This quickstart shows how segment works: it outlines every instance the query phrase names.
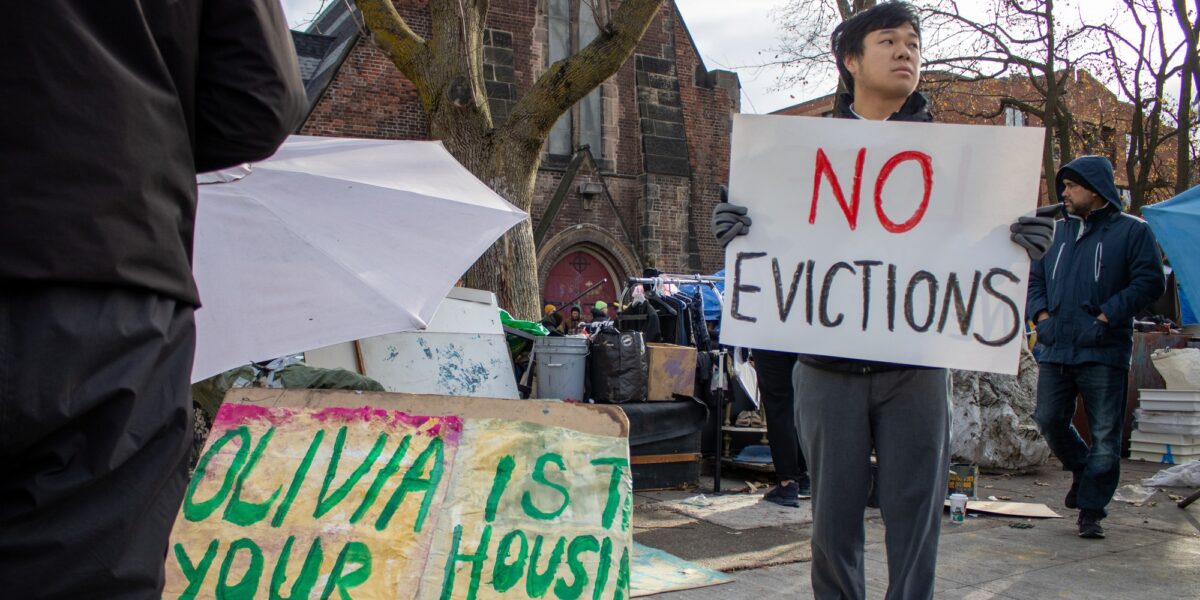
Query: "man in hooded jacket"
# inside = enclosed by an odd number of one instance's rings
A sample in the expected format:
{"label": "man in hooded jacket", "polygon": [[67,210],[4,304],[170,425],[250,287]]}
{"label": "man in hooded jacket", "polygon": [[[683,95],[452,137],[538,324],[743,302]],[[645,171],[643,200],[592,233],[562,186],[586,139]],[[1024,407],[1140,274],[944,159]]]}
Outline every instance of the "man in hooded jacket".
{"label": "man in hooded jacket", "polygon": [[[1166,286],[1161,257],[1155,238],[1146,222],[1123,212],[1110,161],[1100,156],[1083,156],[1062,167],[1056,177],[1057,194],[1068,214],[1059,222],[1049,252],[1031,265],[1026,314],[1034,317],[1041,346],[1036,419],[1050,448],[1074,478],[1064,502],[1068,508],[1079,508],[1079,536],[1086,538],[1104,538],[1101,522],[1118,483],[1134,316],[1161,296]],[[1082,394],[1093,444],[1086,444],[1072,424],[1077,398]]]}
{"label": "man in hooded jacket", "polygon": [[0,274],[0,596],[24,599],[64,598],[145,599],[161,597],[168,538],[184,492],[193,428],[189,383],[196,334],[193,317],[200,296],[190,272],[197,197],[196,174],[268,157],[299,123],[306,105],[295,52],[279,0],[38,0],[5,4],[10,30],[0,42]]}

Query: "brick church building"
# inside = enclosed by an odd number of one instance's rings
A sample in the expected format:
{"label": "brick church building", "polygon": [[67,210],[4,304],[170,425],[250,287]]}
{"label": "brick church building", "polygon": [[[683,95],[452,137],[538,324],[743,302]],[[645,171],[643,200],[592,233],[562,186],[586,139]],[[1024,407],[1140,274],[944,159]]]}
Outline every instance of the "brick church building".
{"label": "brick church building", "polygon": [[[607,277],[609,282],[581,301],[615,301],[627,277],[638,276],[650,266],[669,273],[711,273],[723,267],[723,251],[709,232],[710,211],[719,198],[719,186],[727,181],[732,115],[739,111],[740,84],[735,73],[706,68],[675,3],[671,0],[663,6],[629,60],[614,75],[559,120],[543,149],[531,217],[538,251],[539,279],[544,301],[560,303]],[[370,41],[353,2],[331,1],[305,32],[293,32],[310,106],[309,116],[298,132],[306,135],[395,139],[429,139],[429,126],[412,85]],[[550,64],[578,50],[598,34],[590,3],[577,0],[492,0],[484,40],[484,75],[492,116],[498,123]],[[396,0],[397,9],[416,33],[427,37],[431,25],[425,0]]]}

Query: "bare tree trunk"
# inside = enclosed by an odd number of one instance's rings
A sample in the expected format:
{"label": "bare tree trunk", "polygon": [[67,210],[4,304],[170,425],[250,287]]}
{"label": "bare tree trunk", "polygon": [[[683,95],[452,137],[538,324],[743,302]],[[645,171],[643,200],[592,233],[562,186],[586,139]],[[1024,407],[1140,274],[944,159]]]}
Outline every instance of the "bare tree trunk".
{"label": "bare tree trunk", "polygon": [[1198,58],[1197,37],[1197,26],[1189,23],[1184,0],[1174,0],[1174,7],[1177,19],[1186,39],[1185,50],[1185,63],[1181,77],[1177,123],[1180,129],[1177,142],[1175,194],[1179,194],[1191,187],[1191,146],[1190,125],[1192,121],[1191,109],[1193,85],[1200,85],[1200,58]]}
{"label": "bare tree trunk", "polygon": [[[427,40],[414,33],[398,12],[392,0],[355,0],[372,35],[372,40],[415,87],[429,121],[432,138],[442,140],[449,152],[477,177],[517,207],[529,213],[531,209],[541,146],[557,119],[624,64],[666,0],[624,0],[601,29],[601,33],[577,53],[550,66],[521,97],[504,123],[493,123],[482,75],[482,39],[489,7],[489,0],[428,0],[432,34]],[[490,247],[465,276],[466,285],[496,292],[500,305],[519,318],[536,319],[540,315],[535,243],[528,218]]]}

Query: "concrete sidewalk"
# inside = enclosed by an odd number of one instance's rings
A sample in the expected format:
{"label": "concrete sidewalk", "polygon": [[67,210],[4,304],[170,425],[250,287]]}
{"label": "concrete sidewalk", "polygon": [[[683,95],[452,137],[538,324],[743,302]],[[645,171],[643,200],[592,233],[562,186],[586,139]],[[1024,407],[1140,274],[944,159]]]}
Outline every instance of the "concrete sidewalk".
{"label": "concrete sidewalk", "polygon": [[[961,599],[1039,599],[1043,598],[1164,599],[1200,598],[1200,502],[1182,511],[1167,494],[1187,495],[1193,490],[1165,488],[1140,507],[1114,501],[1104,523],[1107,540],[1078,539],[1075,523],[1077,511],[1062,508],[1062,500],[1071,478],[1054,463],[1024,475],[980,476],[978,496],[1044,503],[1064,517],[1060,519],[1029,519],[974,516],[958,527],[943,520],[938,570],[937,597]],[[696,496],[711,489],[710,483],[698,491],[638,493],[634,521],[636,541],[732,574],[735,583],[650,597],[665,600],[749,598],[812,598],[809,583],[809,536],[811,520],[807,502],[799,509],[782,509],[768,503],[754,502],[748,493],[704,506],[712,498]],[[878,511],[867,512],[866,574],[868,598],[883,598],[887,584],[886,558],[883,546],[884,529]],[[1121,485],[1136,483],[1160,470],[1160,465],[1124,460]],[[746,488],[745,482],[727,479],[723,489]],[[1015,523],[1032,523],[1031,529],[1012,528]]]}

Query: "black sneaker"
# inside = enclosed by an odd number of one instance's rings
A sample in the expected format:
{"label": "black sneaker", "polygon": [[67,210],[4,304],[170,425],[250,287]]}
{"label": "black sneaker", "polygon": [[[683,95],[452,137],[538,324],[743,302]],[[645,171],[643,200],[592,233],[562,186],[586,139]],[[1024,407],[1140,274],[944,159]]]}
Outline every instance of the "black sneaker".
{"label": "black sneaker", "polygon": [[812,497],[810,478],[806,475],[804,475],[797,481],[798,491],[798,498],[802,500],[811,499]]}
{"label": "black sneaker", "polygon": [[1073,471],[1073,480],[1068,492],[1064,500],[1065,507],[1069,509],[1074,509],[1078,508],[1077,503],[1077,496],[1080,484],[1082,474],[1082,470],[1078,471]]}
{"label": "black sneaker", "polygon": [[1101,518],[1090,514],[1086,515],[1081,513],[1078,521],[1079,537],[1087,539],[1105,539],[1105,534],[1103,529],[1100,524]]}
{"label": "black sneaker", "polygon": [[763,499],[783,506],[792,507],[800,507],[799,484],[795,481],[787,481],[776,485],[764,495]]}

